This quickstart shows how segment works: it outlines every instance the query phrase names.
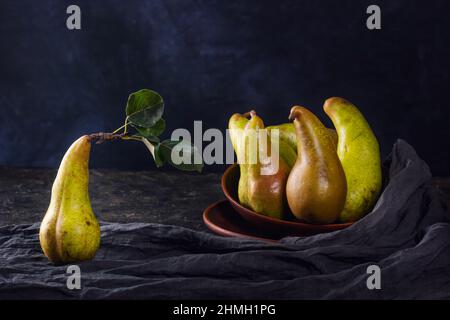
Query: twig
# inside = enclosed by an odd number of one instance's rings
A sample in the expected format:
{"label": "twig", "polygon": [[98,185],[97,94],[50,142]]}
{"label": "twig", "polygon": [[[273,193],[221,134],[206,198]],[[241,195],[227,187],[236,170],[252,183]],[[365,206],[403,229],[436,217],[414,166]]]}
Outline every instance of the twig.
{"label": "twig", "polygon": [[89,139],[92,141],[96,141],[96,144],[100,144],[106,141],[111,141],[124,138],[126,134],[124,133],[120,134],[110,133],[98,132],[100,133],[94,133],[89,135]]}

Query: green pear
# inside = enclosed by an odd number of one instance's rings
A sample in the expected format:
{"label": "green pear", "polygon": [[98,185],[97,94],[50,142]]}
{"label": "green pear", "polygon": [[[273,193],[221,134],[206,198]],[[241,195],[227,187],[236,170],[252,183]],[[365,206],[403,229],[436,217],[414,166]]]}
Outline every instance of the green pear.
{"label": "green pear", "polygon": [[378,198],[382,184],[382,176],[380,151],[378,142],[367,121],[357,107],[345,99],[337,97],[333,97],[326,100],[324,104],[324,110],[333,122],[338,134],[338,145],[337,152],[345,172],[347,183],[347,196],[344,208],[340,215],[340,221],[347,222],[355,221],[359,219],[370,211]]}
{"label": "green pear", "polygon": [[241,139],[242,139],[245,127],[249,120],[248,119],[250,112],[242,114],[236,113],[230,117],[228,127],[230,139],[232,143],[233,149],[234,149],[239,163],[243,162],[244,158],[244,152],[240,147],[244,145],[240,143]]}
{"label": "green pear", "polygon": [[74,142],[67,151],[62,160],[55,180],[53,184],[50,204],[41,225],[39,235],[42,250],[49,260],[55,263],[65,263],[92,259],[100,245],[100,227],[91,207],[88,191],[89,172],[88,165],[91,145],[89,136],[85,135]]}
{"label": "green pear", "polygon": [[[236,113],[231,116],[229,120],[229,133],[231,142],[234,149],[236,153],[238,159],[238,163],[244,161],[243,155],[246,153],[242,150],[238,150],[238,144],[244,135],[244,131],[245,127],[249,120],[250,114],[255,111],[251,111],[243,114]],[[273,126],[265,128],[270,136],[272,129],[278,129],[278,135],[279,151],[280,155],[287,164],[289,168],[292,168],[296,160],[297,156],[296,143],[293,147],[291,144],[290,128],[285,129],[282,124],[281,126]]]}
{"label": "green pear", "polygon": [[278,125],[268,126],[267,129],[269,131],[276,129],[280,130],[279,131],[279,136],[281,141],[283,141],[292,148],[296,153],[297,151],[297,140],[295,128],[293,124],[294,123],[284,123]]}
{"label": "green pear", "polygon": [[[279,134],[280,140],[290,146],[296,153],[297,151],[297,135],[294,123],[285,123],[278,125],[268,126],[267,129],[269,132],[274,129],[278,129],[279,130]],[[334,143],[337,145],[338,141],[338,137],[336,132],[334,129],[328,128],[327,127],[328,132],[330,135]]]}

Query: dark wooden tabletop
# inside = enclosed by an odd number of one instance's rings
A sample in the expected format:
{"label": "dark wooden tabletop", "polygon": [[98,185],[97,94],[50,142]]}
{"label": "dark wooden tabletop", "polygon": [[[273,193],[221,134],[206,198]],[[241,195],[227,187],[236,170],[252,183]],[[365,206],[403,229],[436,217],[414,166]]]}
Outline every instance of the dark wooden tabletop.
{"label": "dark wooden tabletop", "polygon": [[[134,172],[107,170],[90,170],[90,196],[93,210],[100,221],[117,222],[148,222],[178,225],[198,230],[206,231],[202,218],[203,210],[212,203],[224,198],[220,186],[221,173],[209,173],[205,174],[177,172],[152,171]],[[41,221],[49,204],[52,184],[56,174],[56,170],[48,169],[34,169],[4,168],[0,167],[0,225],[30,223]],[[434,183],[450,197],[450,178],[435,178]]]}
{"label": "dark wooden tabletop", "polygon": [[[179,225],[203,231],[207,230],[203,223],[202,217],[203,211],[209,204],[224,198],[220,186],[221,173],[194,173],[154,171],[132,172],[108,170],[90,170],[90,184],[89,189],[92,207],[95,214],[100,221],[116,222],[147,222]],[[45,169],[0,168],[0,225],[40,222],[44,215],[49,204],[52,184],[57,170]]]}

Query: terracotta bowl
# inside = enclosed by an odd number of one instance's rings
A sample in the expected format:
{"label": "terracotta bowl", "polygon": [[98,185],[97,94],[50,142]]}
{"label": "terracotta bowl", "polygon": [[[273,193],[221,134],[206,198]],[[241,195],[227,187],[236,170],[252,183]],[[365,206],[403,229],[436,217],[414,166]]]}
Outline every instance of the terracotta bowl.
{"label": "terracotta bowl", "polygon": [[281,220],[262,215],[251,210],[241,205],[238,199],[238,183],[240,175],[240,169],[238,165],[234,164],[226,169],[226,170],[222,177],[221,184],[225,196],[233,208],[239,215],[253,226],[261,231],[274,232],[285,234],[287,236],[305,236],[330,232],[346,228],[353,223],[347,223],[327,224],[323,225],[306,223],[297,219],[289,212],[285,212],[286,220]]}

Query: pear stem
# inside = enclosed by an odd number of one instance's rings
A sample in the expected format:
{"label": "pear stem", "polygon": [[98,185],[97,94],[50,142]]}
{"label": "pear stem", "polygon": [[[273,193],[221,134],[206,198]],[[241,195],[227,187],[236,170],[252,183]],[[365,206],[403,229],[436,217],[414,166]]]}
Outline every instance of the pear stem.
{"label": "pear stem", "polygon": [[252,111],[249,111],[243,114],[242,116],[246,118],[248,118],[256,115],[256,112],[254,110],[250,110]]}
{"label": "pear stem", "polygon": [[89,135],[90,142],[91,141],[96,141],[96,144],[100,144],[106,141],[111,141],[125,138],[125,133],[118,134],[114,133],[108,133],[100,132],[98,133],[93,133]]}

